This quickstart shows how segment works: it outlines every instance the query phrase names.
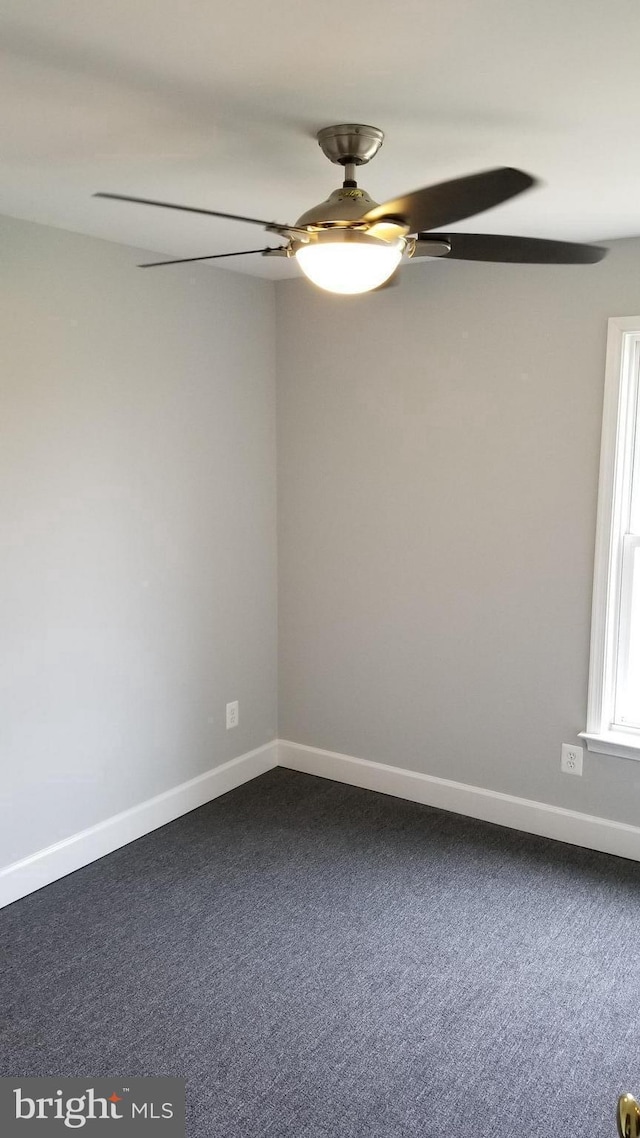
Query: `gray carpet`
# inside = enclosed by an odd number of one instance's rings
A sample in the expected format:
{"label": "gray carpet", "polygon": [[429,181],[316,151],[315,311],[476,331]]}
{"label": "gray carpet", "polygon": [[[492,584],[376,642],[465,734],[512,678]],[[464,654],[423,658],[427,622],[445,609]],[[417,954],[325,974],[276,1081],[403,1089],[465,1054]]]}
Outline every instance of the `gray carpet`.
{"label": "gray carpet", "polygon": [[11,1075],[185,1075],[188,1079],[188,1138],[450,1138],[512,1138],[522,1130],[538,1138],[615,1136],[615,1101],[620,1090],[640,1091],[640,865],[540,839],[338,784],[278,769],[0,912],[0,943],[3,953],[0,1044],[0,1073]]}

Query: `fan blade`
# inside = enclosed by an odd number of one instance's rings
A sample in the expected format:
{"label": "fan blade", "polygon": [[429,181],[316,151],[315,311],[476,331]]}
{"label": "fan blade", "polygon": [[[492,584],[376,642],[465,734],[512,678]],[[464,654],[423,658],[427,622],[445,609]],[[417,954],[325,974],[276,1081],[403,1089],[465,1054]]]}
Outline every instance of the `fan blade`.
{"label": "fan blade", "polygon": [[[605,257],[608,250],[602,247],[534,238],[486,234],[456,233],[419,234],[413,256],[429,256],[429,245],[435,238],[450,242],[451,250],[443,259],[459,259],[475,261],[552,264],[581,264],[596,263]],[[421,251],[421,240],[425,241],[425,250]]]}
{"label": "fan blade", "polygon": [[141,268],[158,267],[165,265],[170,265],[194,262],[253,254],[264,254],[274,252],[274,249],[269,247],[264,249],[260,249],[244,250],[236,252],[202,256],[141,264],[137,266]]}
{"label": "fan blade", "polygon": [[374,222],[387,217],[401,218],[408,224],[412,233],[434,229],[474,215],[495,206],[533,186],[536,180],[524,172],[511,168],[498,168],[424,188],[377,206],[364,216],[363,221]]}
{"label": "fan blade", "polygon": [[105,192],[97,192],[93,196],[107,199],[154,206],[227,219],[240,221],[259,225],[266,229],[278,232],[285,232],[296,231],[296,227],[233,214],[154,200]]}

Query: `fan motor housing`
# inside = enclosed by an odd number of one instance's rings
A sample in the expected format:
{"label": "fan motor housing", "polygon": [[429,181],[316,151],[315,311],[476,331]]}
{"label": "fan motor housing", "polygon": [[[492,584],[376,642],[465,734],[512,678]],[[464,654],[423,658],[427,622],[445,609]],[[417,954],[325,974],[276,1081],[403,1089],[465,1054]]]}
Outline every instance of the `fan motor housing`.
{"label": "fan motor housing", "polygon": [[372,199],[366,191],[359,187],[350,187],[346,186],[336,190],[324,201],[311,208],[298,218],[296,226],[330,225],[343,226],[353,225],[378,204]]}

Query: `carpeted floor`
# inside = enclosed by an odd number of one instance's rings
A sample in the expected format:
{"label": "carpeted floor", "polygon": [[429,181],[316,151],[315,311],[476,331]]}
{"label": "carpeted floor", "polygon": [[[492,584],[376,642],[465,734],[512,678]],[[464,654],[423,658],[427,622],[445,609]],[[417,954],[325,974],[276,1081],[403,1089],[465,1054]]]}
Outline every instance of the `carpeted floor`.
{"label": "carpeted floor", "polygon": [[582,1136],[615,1138],[615,1104],[620,1091],[640,1092],[640,865],[528,836],[280,768],[0,912],[2,963],[0,1073],[10,1075],[186,1075],[188,1138],[452,1138],[492,1138]]}

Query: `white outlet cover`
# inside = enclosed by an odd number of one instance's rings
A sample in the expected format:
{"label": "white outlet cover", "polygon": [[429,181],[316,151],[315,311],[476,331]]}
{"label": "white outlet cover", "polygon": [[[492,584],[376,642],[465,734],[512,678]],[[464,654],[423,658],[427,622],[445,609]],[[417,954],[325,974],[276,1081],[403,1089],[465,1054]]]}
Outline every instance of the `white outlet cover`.
{"label": "white outlet cover", "polygon": [[561,751],[561,772],[581,776],[583,771],[583,748],[577,745],[563,744]]}
{"label": "white outlet cover", "polygon": [[226,728],[230,729],[238,726],[239,720],[239,701],[234,701],[226,704]]}

